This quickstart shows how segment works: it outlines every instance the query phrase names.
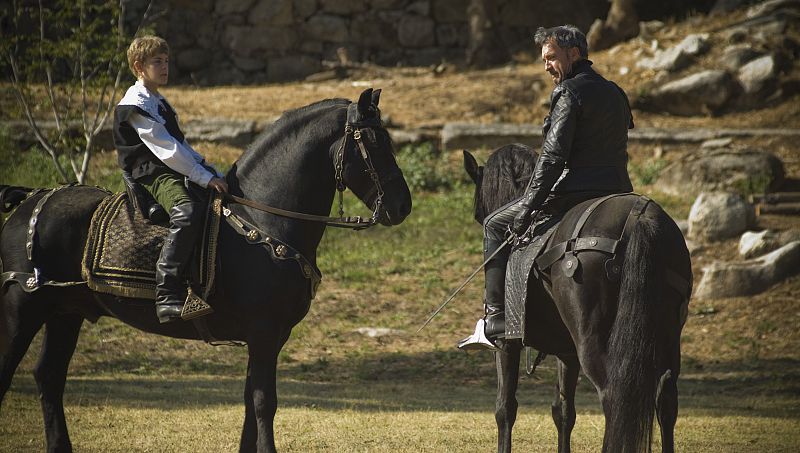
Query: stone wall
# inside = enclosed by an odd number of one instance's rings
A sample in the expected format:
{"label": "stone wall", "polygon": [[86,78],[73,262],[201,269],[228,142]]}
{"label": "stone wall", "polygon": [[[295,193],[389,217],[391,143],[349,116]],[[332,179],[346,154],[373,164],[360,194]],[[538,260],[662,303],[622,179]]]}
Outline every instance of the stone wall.
{"label": "stone wall", "polygon": [[[468,36],[466,8],[470,0],[167,0],[165,13],[157,20],[156,32],[167,39],[171,46],[172,78],[177,81],[205,84],[254,83],[297,79],[322,70],[322,61],[338,61],[343,51],[351,61],[370,62],[386,66],[438,64],[443,61],[463,62]],[[572,23],[586,31],[594,18],[605,16],[608,2],[587,0],[564,0],[557,2],[541,2],[534,0],[496,0],[500,3],[499,26],[503,40],[512,52],[523,51],[533,52],[531,36],[536,27]]]}

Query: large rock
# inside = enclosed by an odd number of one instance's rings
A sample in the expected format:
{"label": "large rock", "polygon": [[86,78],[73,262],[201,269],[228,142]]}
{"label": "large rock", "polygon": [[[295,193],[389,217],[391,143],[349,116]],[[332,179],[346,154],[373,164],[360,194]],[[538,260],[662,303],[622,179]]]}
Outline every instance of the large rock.
{"label": "large rock", "polygon": [[311,74],[317,73],[322,68],[319,59],[304,55],[287,55],[287,56],[271,58],[267,67],[267,78],[271,81],[283,81],[303,78]]}
{"label": "large rock", "polygon": [[401,45],[406,47],[417,48],[432,46],[435,42],[435,38],[434,29],[435,25],[434,21],[427,17],[414,15],[405,15],[401,20],[398,27],[398,38]]}
{"label": "large rock", "polygon": [[205,141],[217,143],[224,143],[236,146],[245,146],[252,141],[256,132],[256,122],[247,120],[234,120],[222,118],[208,118],[201,120],[196,120],[188,121],[182,125],[188,141]]}
{"label": "large rock", "polygon": [[438,45],[444,47],[466,47],[468,38],[468,34],[465,25],[461,24],[443,24],[436,27],[436,40]]}
{"label": "large rock", "polygon": [[234,25],[226,28],[222,38],[225,48],[231,50],[236,54],[243,57],[251,57],[255,53],[266,50],[270,50],[285,51],[294,46],[298,39],[296,30],[292,27],[270,27],[242,26]]}
{"label": "large rock", "polygon": [[293,4],[292,0],[258,0],[258,3],[250,10],[250,14],[248,19],[250,23],[258,26],[271,25],[294,25],[293,12]]}
{"label": "large rock", "polygon": [[763,16],[781,9],[800,11],[800,3],[796,0],[769,0],[755,5],[749,8],[746,14],[746,18],[753,18]]}
{"label": "large rock", "polygon": [[693,296],[698,299],[709,299],[752,295],[762,292],[771,286],[787,278],[800,272],[800,241],[794,241],[758,259],[737,263],[715,262],[703,269],[703,275]]}
{"label": "large rock", "polygon": [[700,149],[697,153],[675,162],[664,168],[657,181],[660,190],[673,195],[687,194],[687,189],[697,192],[704,191],[735,190],[748,191],[759,190],[775,191],[783,182],[785,174],[783,164],[776,156],[766,151],[754,149]]}
{"label": "large rock", "polygon": [[211,61],[211,54],[208,50],[196,48],[192,48],[179,51],[175,57],[176,64],[180,70],[191,72],[206,68]]}
{"label": "large rock", "polygon": [[322,14],[318,14],[311,17],[307,22],[305,28],[308,38],[326,42],[342,43],[347,42],[349,38],[348,23],[344,18],[338,16]]}
{"label": "large rock", "polygon": [[217,0],[215,5],[214,12],[218,15],[233,14],[242,13],[248,11],[255,0]]}
{"label": "large rock", "polygon": [[701,54],[707,51],[709,47],[708,40],[708,34],[690,34],[678,44],[668,49],[659,51],[651,58],[643,58],[637,62],[637,66],[643,68],[657,70],[677,71],[686,67],[693,61],[693,57]]}
{"label": "large rock", "polygon": [[437,22],[446,23],[463,22],[467,20],[466,10],[468,2],[464,0],[432,0],[432,16]]}
{"label": "large rock", "polygon": [[740,8],[750,2],[746,0],[716,0],[713,6],[709,12],[710,15],[720,15],[725,14]]}
{"label": "large rock", "polygon": [[638,101],[638,105],[644,109],[666,112],[678,115],[690,116],[695,115],[707,115],[721,110],[735,92],[736,86],[733,78],[728,72],[721,70],[706,70],[665,84],[657,88],[651,93]]}
{"label": "large rock", "polygon": [[523,143],[533,146],[541,145],[542,139],[541,128],[530,124],[513,124],[509,123],[493,124],[448,123],[443,126],[441,133],[442,148],[446,150],[479,148],[484,147],[498,147],[510,143]]}
{"label": "large rock", "polygon": [[360,15],[354,17],[351,23],[351,37],[353,41],[361,43],[365,48],[374,49],[396,49],[398,45],[396,24],[384,20],[379,17],[373,16]]}
{"label": "large rock", "polygon": [[750,45],[745,44],[741,45],[733,45],[725,48],[722,55],[719,60],[720,65],[733,72],[738,72],[740,68],[749,62],[763,55],[763,54],[755,50]]}
{"label": "large rock", "polygon": [[306,19],[316,12],[317,8],[316,0],[293,0],[293,12],[296,19],[300,20],[304,20]]}
{"label": "large rock", "polygon": [[326,12],[341,15],[348,15],[366,10],[366,4],[365,0],[320,0],[321,9]]}
{"label": "large rock", "polygon": [[742,66],[738,71],[738,79],[743,89],[743,97],[748,98],[750,104],[757,103],[759,99],[762,101],[774,91],[777,85],[778,66],[774,55],[766,55],[755,59]]}
{"label": "large rock", "polygon": [[792,228],[792,229],[781,231],[765,230],[758,232],[745,232],[740,239],[738,249],[740,256],[747,259],[759,256],[771,252],[792,242],[800,241],[800,229]]}
{"label": "large rock", "polygon": [[745,231],[754,223],[755,215],[753,206],[748,203],[738,194],[726,192],[703,192],[698,197],[691,208],[688,219],[688,236],[692,238],[710,241],[722,240],[738,236]]}

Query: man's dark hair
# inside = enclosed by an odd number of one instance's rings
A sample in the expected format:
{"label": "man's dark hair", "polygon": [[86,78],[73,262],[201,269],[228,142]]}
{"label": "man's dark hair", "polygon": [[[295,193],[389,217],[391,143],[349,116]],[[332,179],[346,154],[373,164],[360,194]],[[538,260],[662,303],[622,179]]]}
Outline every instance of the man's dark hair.
{"label": "man's dark hair", "polygon": [[552,41],[562,49],[568,49],[573,47],[577,47],[581,56],[588,59],[588,47],[586,37],[578,28],[572,25],[564,25],[550,28],[539,27],[534,34],[534,40],[537,46],[541,47],[546,43]]}

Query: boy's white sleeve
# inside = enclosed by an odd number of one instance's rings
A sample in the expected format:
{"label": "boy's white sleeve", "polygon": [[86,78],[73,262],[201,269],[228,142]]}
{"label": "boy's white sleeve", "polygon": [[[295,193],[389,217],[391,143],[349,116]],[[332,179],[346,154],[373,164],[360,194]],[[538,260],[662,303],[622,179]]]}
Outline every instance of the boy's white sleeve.
{"label": "boy's white sleeve", "polygon": [[160,160],[170,168],[189,178],[189,180],[202,187],[207,187],[209,182],[215,175],[202,166],[203,157],[186,144],[178,142],[166,129],[162,124],[135,112],[129,119],[129,123],[136,129],[139,136],[144,143],[154,154]]}
{"label": "boy's white sleeve", "polygon": [[195,160],[200,163],[205,165],[206,168],[212,169],[216,176],[221,178],[224,176],[216,167],[205,161],[204,157],[194,150],[192,146],[188,142],[188,140],[184,139],[183,144],[192,154]]}

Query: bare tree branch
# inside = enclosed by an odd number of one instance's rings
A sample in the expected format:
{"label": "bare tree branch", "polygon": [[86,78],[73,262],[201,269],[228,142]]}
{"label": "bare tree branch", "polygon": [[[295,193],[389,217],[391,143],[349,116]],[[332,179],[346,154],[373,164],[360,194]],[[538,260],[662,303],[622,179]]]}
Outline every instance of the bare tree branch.
{"label": "bare tree branch", "polygon": [[15,97],[23,108],[28,124],[40,144],[50,156],[59,175],[63,182],[69,181],[66,172],[60,164],[56,150],[43,134],[38,125],[31,111],[30,105],[26,97],[20,84],[18,64],[13,52],[9,52],[7,56],[11,69],[10,81],[14,90]]}

